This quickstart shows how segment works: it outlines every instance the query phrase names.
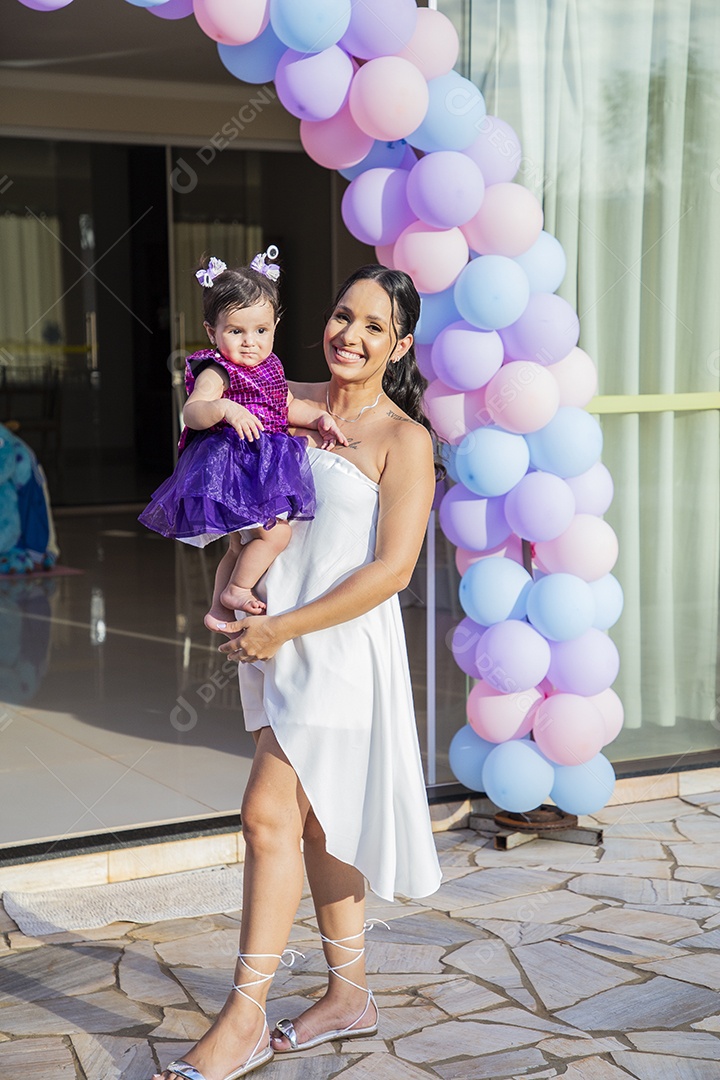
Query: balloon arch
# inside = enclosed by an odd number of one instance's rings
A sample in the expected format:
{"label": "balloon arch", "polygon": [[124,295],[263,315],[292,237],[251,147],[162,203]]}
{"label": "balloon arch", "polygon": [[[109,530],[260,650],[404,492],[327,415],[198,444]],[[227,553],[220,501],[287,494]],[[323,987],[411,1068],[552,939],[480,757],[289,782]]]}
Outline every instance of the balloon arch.
{"label": "balloon arch", "polygon": [[[454,483],[442,499],[439,514],[442,531],[457,548],[461,604],[466,616],[453,631],[452,650],[459,667],[475,681],[467,702],[468,724],[453,737],[449,760],[456,778],[510,812],[528,812],[550,797],[567,813],[593,813],[605,804],[613,791],[614,771],[601,749],[616,737],[623,723],[623,708],[611,686],[618,672],[618,653],[606,632],[621,615],[623,592],[611,572],[617,557],[617,538],[603,518],[613,496],[612,478],[600,461],[603,434],[586,408],[597,388],[594,362],[578,346],[579,322],[570,305],[555,293],[567,268],[562,246],[543,227],[543,212],[536,195],[513,181],[522,157],[519,138],[504,120],[488,115],[480,89],[454,70],[459,40],[451,22],[438,10],[417,8],[414,0],[136,0],[126,0],[163,19],[193,16],[204,33],[217,42],[220,60],[237,79],[258,84],[273,80],[282,105],[300,120],[300,138],[309,157],[350,181],[342,199],[343,222],[358,240],[375,248],[379,262],[409,272],[424,300],[416,336],[419,364],[429,381],[425,409],[444,443],[447,470]],[[28,8],[51,12],[73,0],[19,0]]]}

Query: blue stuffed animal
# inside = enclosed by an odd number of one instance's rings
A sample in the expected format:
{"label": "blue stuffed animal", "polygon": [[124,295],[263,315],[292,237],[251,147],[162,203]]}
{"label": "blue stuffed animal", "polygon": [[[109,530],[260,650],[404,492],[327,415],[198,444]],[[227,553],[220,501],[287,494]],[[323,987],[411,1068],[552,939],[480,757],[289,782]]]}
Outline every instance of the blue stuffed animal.
{"label": "blue stuffed animal", "polygon": [[45,478],[34,454],[26,444],[0,423],[0,574],[20,574],[49,569],[54,565],[58,555],[52,528]]}

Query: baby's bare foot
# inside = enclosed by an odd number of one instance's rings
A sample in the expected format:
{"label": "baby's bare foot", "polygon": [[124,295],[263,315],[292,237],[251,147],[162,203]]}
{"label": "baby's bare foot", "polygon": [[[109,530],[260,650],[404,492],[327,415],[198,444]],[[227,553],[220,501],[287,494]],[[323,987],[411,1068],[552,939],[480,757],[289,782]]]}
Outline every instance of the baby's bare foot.
{"label": "baby's bare foot", "polygon": [[204,617],[204,625],[211,631],[220,633],[224,631],[227,623],[235,621],[235,614],[234,609],[227,607],[219,600],[214,600],[208,612]]}
{"label": "baby's bare foot", "polygon": [[224,590],[220,598],[223,605],[233,611],[242,611],[251,615],[259,615],[264,613],[267,606],[257,598],[250,588],[244,588],[231,583]]}

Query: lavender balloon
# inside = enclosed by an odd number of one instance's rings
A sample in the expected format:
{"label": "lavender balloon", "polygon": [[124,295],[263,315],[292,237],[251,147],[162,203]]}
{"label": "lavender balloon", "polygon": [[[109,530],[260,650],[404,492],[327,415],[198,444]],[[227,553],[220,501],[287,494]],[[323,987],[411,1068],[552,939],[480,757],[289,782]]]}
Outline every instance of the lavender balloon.
{"label": "lavender balloon", "polygon": [[342,47],[352,55],[362,59],[370,59],[399,53],[408,43],[415,32],[417,21],[417,9],[415,0],[393,0],[392,4],[384,0],[364,0],[353,4],[350,22],[341,42]]}
{"label": "lavender balloon", "polygon": [[467,616],[455,627],[452,635],[451,648],[455,661],[463,672],[472,678],[480,679],[482,676],[476,662],[476,656],[478,645],[487,627],[479,625]]}
{"label": "lavender balloon", "polygon": [[484,183],[482,175],[476,164],[464,154],[452,151],[439,151],[427,155],[418,161],[410,173],[407,192],[409,203],[419,219],[438,228],[449,228],[462,225],[475,215],[480,208],[484,193]]}
{"label": "lavender balloon", "polygon": [[498,546],[510,535],[510,528],[505,519],[503,511],[504,501],[503,497],[484,499],[474,494],[461,484],[457,484],[446,493],[441,504],[439,512],[441,528],[450,541],[459,547],[478,552]]}
{"label": "lavender balloon", "polygon": [[585,472],[577,476],[569,477],[566,481],[574,494],[576,505],[576,512],[601,516],[605,513],[611,504],[614,493],[613,481],[609,470],[601,462],[597,462]]}
{"label": "lavender balloon", "polygon": [[526,622],[517,620],[507,620],[489,627],[481,639],[476,657],[477,665],[486,681],[496,689],[504,693],[512,693],[529,689],[540,684],[547,674],[551,657],[550,646],[544,637]]}
{"label": "lavender balloon", "polygon": [[[579,337],[579,321],[576,314],[568,303],[557,295],[546,293],[532,293],[523,311],[514,324],[504,327],[501,334],[507,355],[515,359],[532,360],[543,365],[549,365],[561,360],[577,345]],[[516,265],[521,266],[516,258]]]}
{"label": "lavender balloon", "polygon": [[361,242],[374,246],[378,246],[393,243],[407,226],[416,220],[406,197],[408,173],[401,169],[384,169],[379,168],[366,171],[352,181],[344,193],[341,205],[342,217],[349,231]]}
{"label": "lavender balloon", "polygon": [[505,509],[507,520],[515,534],[532,542],[554,539],[568,528],[575,513],[575,498],[568,483],[556,475],[540,471],[526,474],[507,495]]}
{"label": "lavender balloon", "polygon": [[548,677],[557,691],[589,697],[596,695],[610,687],[617,677],[619,666],[619,656],[616,646],[606,634],[592,627],[580,636],[571,640],[552,643]]}
{"label": "lavender balloon", "polygon": [[300,119],[315,120],[328,119],[339,111],[346,99],[354,73],[354,63],[347,54],[335,44],[322,51],[308,55],[289,49],[283,55],[278,63],[275,78],[275,85],[279,99],[288,112]]}
{"label": "lavender balloon", "polygon": [[522,152],[519,138],[510,125],[500,118],[486,114],[479,126],[479,133],[473,143],[463,152],[477,164],[483,175],[486,186],[501,182],[509,182],[514,178],[522,159]]}
{"label": "lavender balloon", "polygon": [[341,176],[350,181],[354,179],[362,173],[374,168],[409,168],[407,161],[407,152],[409,148],[404,140],[385,142],[376,140],[368,155],[358,164],[347,169],[339,170]]}
{"label": "lavender balloon", "polygon": [[464,321],[452,323],[440,332],[432,347],[431,358],[434,374],[450,387],[460,390],[473,390],[485,385],[501,367],[504,355],[502,341],[497,331],[483,331]]}

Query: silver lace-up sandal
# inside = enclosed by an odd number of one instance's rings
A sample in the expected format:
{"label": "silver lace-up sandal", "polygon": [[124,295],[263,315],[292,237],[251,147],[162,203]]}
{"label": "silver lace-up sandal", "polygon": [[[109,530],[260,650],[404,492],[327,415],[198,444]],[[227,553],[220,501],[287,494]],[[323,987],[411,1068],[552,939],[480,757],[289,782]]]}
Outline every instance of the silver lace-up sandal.
{"label": "silver lace-up sandal", "polygon": [[[254,954],[238,952],[238,957],[245,968],[258,977],[254,980],[247,982],[242,986],[233,983],[233,989],[252,1003],[261,1011],[264,1021],[262,1032],[250,1055],[244,1063],[225,1077],[224,1080],[237,1080],[270,1061],[275,1055],[270,1043],[270,1036],[265,1008],[246,992],[247,988],[260,985],[271,980],[275,974],[265,974],[252,967],[247,961],[246,957],[255,958],[277,958],[282,966],[291,967],[296,956],[304,956],[296,950],[287,949],[281,954]],[[180,1059],[166,1066],[163,1072],[174,1073],[185,1080],[206,1080],[203,1074],[195,1067],[184,1060]],[[284,960],[285,953],[290,953],[292,958],[288,961]],[[267,1036],[267,1044],[263,1045]]]}
{"label": "silver lace-up sandal", "polygon": [[346,962],[336,966],[328,965],[328,970],[343,981],[367,994],[367,998],[364,1009],[356,1019],[347,1027],[322,1033],[300,1044],[292,1021],[286,1018],[279,1020],[274,1029],[287,1039],[290,1044],[290,1050],[275,1050],[277,1056],[305,1051],[329,1041],[368,1037],[376,1034],[378,1030],[377,1019],[369,1026],[357,1027],[365,1017],[371,1005],[375,1006],[377,1016],[377,1008],[372,992],[341,973],[346,968],[360,960],[365,955],[365,946],[349,946],[343,943],[361,937],[378,923],[388,928],[388,924],[380,920],[371,919],[365,923],[361,932],[338,940],[330,939],[320,933],[323,942],[355,954]]}

